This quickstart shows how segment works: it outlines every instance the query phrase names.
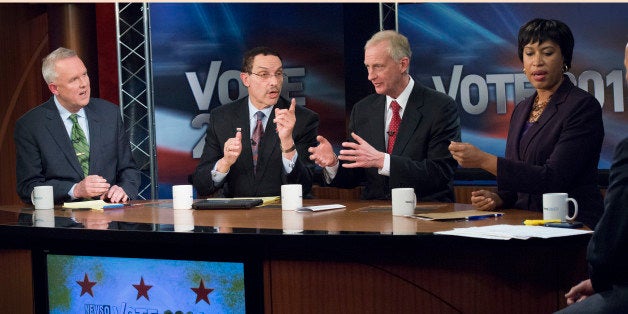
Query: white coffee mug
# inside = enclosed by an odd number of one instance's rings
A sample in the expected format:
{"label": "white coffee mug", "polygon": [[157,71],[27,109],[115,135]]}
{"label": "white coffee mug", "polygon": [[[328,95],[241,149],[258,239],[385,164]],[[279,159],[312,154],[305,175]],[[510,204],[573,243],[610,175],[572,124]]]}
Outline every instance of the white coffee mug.
{"label": "white coffee mug", "polygon": [[173,209],[191,209],[193,202],[193,189],[192,185],[175,185],[172,187],[173,203]]}
{"label": "white coffee mug", "polygon": [[33,225],[37,227],[53,227],[55,226],[54,215],[54,209],[37,209],[33,211],[32,220],[33,218]]}
{"label": "white coffee mug", "polygon": [[[544,193],[543,196],[543,220],[559,220],[564,221],[569,220],[573,220],[577,217],[578,211],[578,205],[576,200],[572,198],[569,198],[567,193]],[[571,201],[574,206],[574,211],[573,216],[568,216],[569,207],[567,203]]]}
{"label": "white coffee mug", "polygon": [[194,223],[194,210],[190,209],[180,209],[174,211],[174,231],[179,232],[184,232],[193,231],[195,226]]}
{"label": "white coffee mug", "polygon": [[392,191],[392,215],[397,216],[404,216],[413,215],[416,205],[416,195],[413,188],[393,188]]}
{"label": "white coffee mug", "polygon": [[53,186],[36,186],[31,193],[31,201],[33,204],[35,209],[54,209],[54,203]]}
{"label": "white coffee mug", "polygon": [[303,206],[302,199],[303,199],[302,194],[302,184],[287,184],[281,186],[281,198],[282,210],[295,210],[298,208]]}

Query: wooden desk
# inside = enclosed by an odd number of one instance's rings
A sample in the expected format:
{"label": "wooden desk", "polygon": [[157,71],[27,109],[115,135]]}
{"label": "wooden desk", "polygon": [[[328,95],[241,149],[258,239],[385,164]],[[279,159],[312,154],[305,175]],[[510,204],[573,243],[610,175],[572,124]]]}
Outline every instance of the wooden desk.
{"label": "wooden desk", "polygon": [[[519,224],[525,219],[540,219],[541,213],[506,209],[504,217],[475,221],[441,222],[427,221],[391,216],[390,202],[326,200],[305,200],[306,205],[341,203],[347,205],[347,209],[313,213],[282,212],[278,205],[250,210],[173,211],[169,200],[104,212],[56,210],[56,228],[31,227],[33,210],[16,207],[0,207],[0,266],[3,283],[0,293],[0,312],[28,313],[33,302],[32,283],[33,275],[30,258],[37,250],[70,248],[89,254],[148,257],[173,256],[180,258],[208,259],[256,256],[262,265],[263,279],[263,310],[268,313],[549,313],[564,306],[563,295],[571,285],[586,277],[585,251],[590,235],[563,238],[498,241],[434,235],[433,232],[455,228],[496,224]],[[421,212],[470,210],[467,204],[422,203],[417,206]],[[59,227],[65,220],[82,223],[71,228]],[[97,228],[108,227],[108,230],[88,230],[85,226]]]}

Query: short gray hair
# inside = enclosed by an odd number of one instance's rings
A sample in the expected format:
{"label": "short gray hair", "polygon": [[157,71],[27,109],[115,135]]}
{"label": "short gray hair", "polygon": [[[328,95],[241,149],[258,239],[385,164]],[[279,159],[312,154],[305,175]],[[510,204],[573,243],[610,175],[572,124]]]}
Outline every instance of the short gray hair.
{"label": "short gray hair", "polygon": [[383,41],[388,41],[390,44],[388,50],[388,52],[392,59],[398,62],[404,57],[411,59],[412,52],[410,46],[408,39],[403,35],[395,31],[391,30],[385,30],[376,33],[367,41],[364,47],[365,50],[370,47],[375,45]]}
{"label": "short gray hair", "polygon": [[42,73],[43,77],[47,84],[52,84],[58,75],[55,70],[55,63],[59,60],[74,57],[78,54],[73,50],[64,47],[60,47],[55,50],[42,59]]}

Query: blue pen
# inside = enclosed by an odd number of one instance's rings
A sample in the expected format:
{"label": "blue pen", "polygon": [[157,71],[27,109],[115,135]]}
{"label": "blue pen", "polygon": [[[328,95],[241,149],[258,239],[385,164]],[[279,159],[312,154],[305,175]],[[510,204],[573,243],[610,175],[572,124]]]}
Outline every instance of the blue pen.
{"label": "blue pen", "polygon": [[118,204],[111,204],[105,205],[104,204],[103,209],[111,209],[120,208],[124,207],[124,204],[120,203],[116,203]]}
{"label": "blue pen", "polygon": [[488,218],[500,217],[504,214],[498,213],[494,213],[496,214],[489,214],[485,215],[473,216],[466,217],[466,220],[471,221],[476,220],[480,220]]}

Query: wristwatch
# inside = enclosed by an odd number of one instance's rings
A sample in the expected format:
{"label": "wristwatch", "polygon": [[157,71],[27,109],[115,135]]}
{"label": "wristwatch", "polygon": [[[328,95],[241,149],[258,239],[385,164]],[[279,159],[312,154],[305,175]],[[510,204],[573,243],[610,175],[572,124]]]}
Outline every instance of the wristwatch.
{"label": "wristwatch", "polygon": [[285,150],[283,148],[280,144],[280,146],[282,153],[289,153],[295,150],[296,148],[296,146],[294,142],[293,145],[289,148]]}

